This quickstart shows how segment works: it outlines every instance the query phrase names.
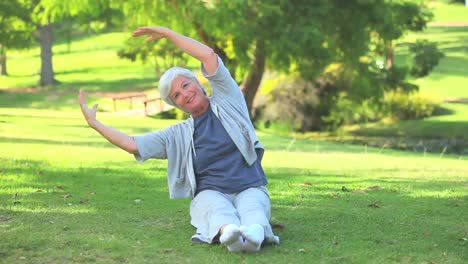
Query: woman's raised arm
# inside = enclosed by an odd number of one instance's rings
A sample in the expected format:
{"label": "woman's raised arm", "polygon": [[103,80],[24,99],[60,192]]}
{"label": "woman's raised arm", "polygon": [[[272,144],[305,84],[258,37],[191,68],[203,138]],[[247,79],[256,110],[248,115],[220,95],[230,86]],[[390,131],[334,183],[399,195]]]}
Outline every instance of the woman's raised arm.
{"label": "woman's raised arm", "polygon": [[149,26],[145,27],[140,27],[131,34],[135,37],[146,35],[150,35],[146,39],[146,41],[159,40],[157,39],[166,38],[173,43],[179,48],[191,56],[199,60],[203,65],[207,73],[210,75],[214,74],[218,66],[218,61],[217,56],[213,49],[193,39],[173,31],[166,27],[156,26]]}

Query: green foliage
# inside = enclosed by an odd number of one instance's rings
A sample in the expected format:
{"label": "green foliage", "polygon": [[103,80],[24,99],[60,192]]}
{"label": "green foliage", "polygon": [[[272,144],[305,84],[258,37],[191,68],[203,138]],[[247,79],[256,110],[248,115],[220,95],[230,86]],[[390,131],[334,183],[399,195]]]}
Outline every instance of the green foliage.
{"label": "green foliage", "polygon": [[369,71],[367,64],[362,64],[355,68],[348,67],[343,64],[330,64],[315,82],[308,81],[299,76],[292,75],[278,82],[272,91],[270,99],[263,114],[266,120],[288,122],[294,130],[302,131],[319,130],[333,130],[342,125],[374,120],[378,117],[377,113],[378,99],[383,92],[384,86],[378,82],[376,73]]}
{"label": "green foliage", "polygon": [[439,61],[444,57],[444,53],[438,50],[437,44],[433,42],[429,42],[428,40],[417,40],[416,43],[411,44],[409,48],[411,53],[412,61],[410,72],[413,76],[419,77],[423,77],[429,74],[432,69],[439,64]]}
{"label": "green foliage", "polygon": [[319,112],[320,104],[320,91],[316,85],[297,76],[290,76],[279,81],[276,86],[272,91],[269,101],[266,105],[266,109],[262,113],[263,118],[267,120],[284,122],[290,124],[295,130],[306,131],[313,129],[318,129],[320,126],[320,116]]}
{"label": "green foliage", "polygon": [[160,77],[164,71],[173,66],[187,67],[188,62],[190,58],[182,51],[170,42],[163,40],[157,42],[142,42],[140,38],[129,37],[125,42],[125,47],[119,50],[116,54],[121,58],[125,58],[130,60],[133,62],[137,60],[154,65],[156,75]]}
{"label": "green foliage", "polygon": [[434,113],[435,110],[439,108],[438,102],[433,99],[416,92],[411,92],[409,93],[397,90],[398,91],[392,91],[386,92],[382,100],[384,112],[394,120],[398,120],[419,119],[430,116]]}
{"label": "green foliage", "polygon": [[378,105],[374,101],[370,99],[359,102],[354,101],[346,97],[346,93],[341,93],[334,98],[335,103],[330,110],[328,115],[321,117],[324,123],[323,128],[324,130],[335,131],[340,127],[344,125],[348,125],[360,123],[365,123],[378,120],[381,116]]}
{"label": "green foliage", "polygon": [[408,68],[407,67],[393,66],[393,67],[389,69],[385,69],[385,68],[380,71],[383,76],[385,84],[385,89],[386,91],[390,91],[399,89],[406,92],[416,91],[420,88],[418,86],[407,81]]}
{"label": "green foliage", "polygon": [[0,53],[4,54],[6,48],[24,49],[30,47],[33,42],[33,35],[34,27],[29,16],[32,11],[31,7],[18,0],[14,0],[10,1],[0,1]]}

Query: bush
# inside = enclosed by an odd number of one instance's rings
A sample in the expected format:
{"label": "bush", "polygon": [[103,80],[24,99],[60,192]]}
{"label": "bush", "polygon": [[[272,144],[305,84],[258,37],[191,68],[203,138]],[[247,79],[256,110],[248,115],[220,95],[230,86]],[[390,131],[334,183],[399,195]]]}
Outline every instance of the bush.
{"label": "bush", "polygon": [[418,77],[422,77],[427,76],[434,67],[438,65],[439,61],[444,57],[444,54],[438,50],[436,43],[430,42],[426,40],[419,40],[415,43],[410,45],[409,49],[412,54],[412,63],[410,68],[410,72],[412,76]]}
{"label": "bush", "polygon": [[383,79],[385,82],[385,86],[387,91],[400,89],[405,92],[409,92],[416,91],[420,88],[418,86],[405,81],[408,72],[408,68],[406,67],[401,67],[393,66],[392,68],[388,69],[382,69],[380,73],[383,77]]}
{"label": "bush", "polygon": [[426,117],[433,115],[436,110],[440,107],[438,102],[433,99],[424,96],[417,92],[412,92],[408,93],[400,91],[389,91],[391,92],[386,92],[382,100],[382,103],[385,115],[395,120],[399,120],[418,119]]}
{"label": "bush", "polygon": [[340,127],[340,126],[361,123],[365,123],[378,120],[380,118],[379,109],[378,105],[371,99],[365,100],[360,102],[356,102],[351,100],[347,97],[345,93],[341,93],[335,98],[335,103],[336,103],[330,111],[329,115],[322,117],[322,120],[324,124],[324,129],[331,131],[333,131]]}
{"label": "bush", "polygon": [[319,89],[311,82],[309,82],[297,76],[289,76],[279,81],[270,94],[269,102],[266,107],[262,112],[262,118],[268,121],[278,121],[286,123],[294,130],[307,131],[319,128],[320,126],[319,95]]}
{"label": "bush", "polygon": [[277,82],[270,94],[269,102],[264,104],[266,108],[256,112],[262,114],[262,119],[269,121],[274,121],[287,123],[293,130],[302,132],[316,130],[333,130],[344,124],[352,124],[360,122],[375,121],[378,117],[378,99],[380,92],[374,92],[376,96],[370,96],[370,91],[358,91],[358,89],[365,90],[365,86],[370,87],[373,82],[363,77],[355,77],[356,73],[340,64],[331,64],[317,80],[313,81],[308,81],[298,76],[291,75]]}

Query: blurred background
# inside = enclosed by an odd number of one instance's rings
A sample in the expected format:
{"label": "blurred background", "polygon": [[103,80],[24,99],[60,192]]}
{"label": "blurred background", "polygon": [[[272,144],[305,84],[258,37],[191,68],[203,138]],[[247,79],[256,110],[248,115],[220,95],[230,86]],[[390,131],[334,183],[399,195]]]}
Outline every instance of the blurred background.
{"label": "blurred background", "polygon": [[468,154],[468,8],[465,0],[297,0],[293,1],[273,0],[268,1],[196,0],[181,1],[153,0],[0,0],[0,108],[49,109],[64,111],[77,111],[76,91],[83,89],[89,92],[91,103],[99,103],[101,112],[130,115],[144,115],[154,118],[184,119],[185,115],[165,105],[158,99],[157,84],[160,75],[170,66],[177,65],[190,68],[199,74],[199,64],[179,51],[165,40],[147,43],[141,38],[132,38],[130,33],[139,26],[162,25],[206,43],[221,57],[242,89],[256,129],[356,144],[442,153]]}

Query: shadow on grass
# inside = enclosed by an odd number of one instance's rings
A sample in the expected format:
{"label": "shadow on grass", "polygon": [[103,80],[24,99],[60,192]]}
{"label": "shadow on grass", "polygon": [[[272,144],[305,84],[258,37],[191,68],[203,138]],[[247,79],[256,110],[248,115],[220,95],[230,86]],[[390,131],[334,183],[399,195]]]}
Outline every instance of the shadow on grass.
{"label": "shadow on grass", "polygon": [[438,139],[467,138],[466,130],[468,132],[468,122],[464,121],[450,121],[408,120],[392,124],[379,126],[380,127],[367,127],[360,129],[353,130],[350,134],[354,135],[365,136],[394,137],[408,138],[425,139]]}
{"label": "shadow on grass", "polygon": [[27,144],[36,144],[55,145],[59,145],[82,146],[96,147],[107,148],[111,148],[116,149],[116,147],[110,143],[105,141],[95,142],[97,141],[82,141],[84,140],[77,141],[55,140],[40,139],[30,138],[25,138],[5,137],[0,137],[0,143],[4,143]]}
{"label": "shadow on grass", "polygon": [[272,135],[263,133],[258,136],[259,137],[263,146],[264,146],[267,151],[286,151],[321,152],[333,152],[333,151],[349,153],[361,153],[364,151],[363,146],[353,145],[349,145],[321,140],[311,139],[307,139],[293,138],[285,136]]}
{"label": "shadow on grass", "polygon": [[156,89],[156,78],[150,77],[144,78],[133,78],[123,79],[112,81],[94,80],[78,81],[68,84],[71,86],[76,87],[80,89],[84,89],[88,91],[111,92],[135,92],[142,91],[150,89]]}
{"label": "shadow on grass", "polygon": [[0,108],[4,107],[7,108],[25,108],[54,109],[58,110],[68,105],[74,104],[75,106],[77,103],[77,97],[75,92],[71,93],[52,93],[45,91],[41,91],[36,93],[26,92],[0,91],[0,96],[4,97],[0,101]]}
{"label": "shadow on grass", "polygon": [[454,114],[455,112],[454,110],[443,106],[436,108],[433,114],[433,116],[448,116]]}

